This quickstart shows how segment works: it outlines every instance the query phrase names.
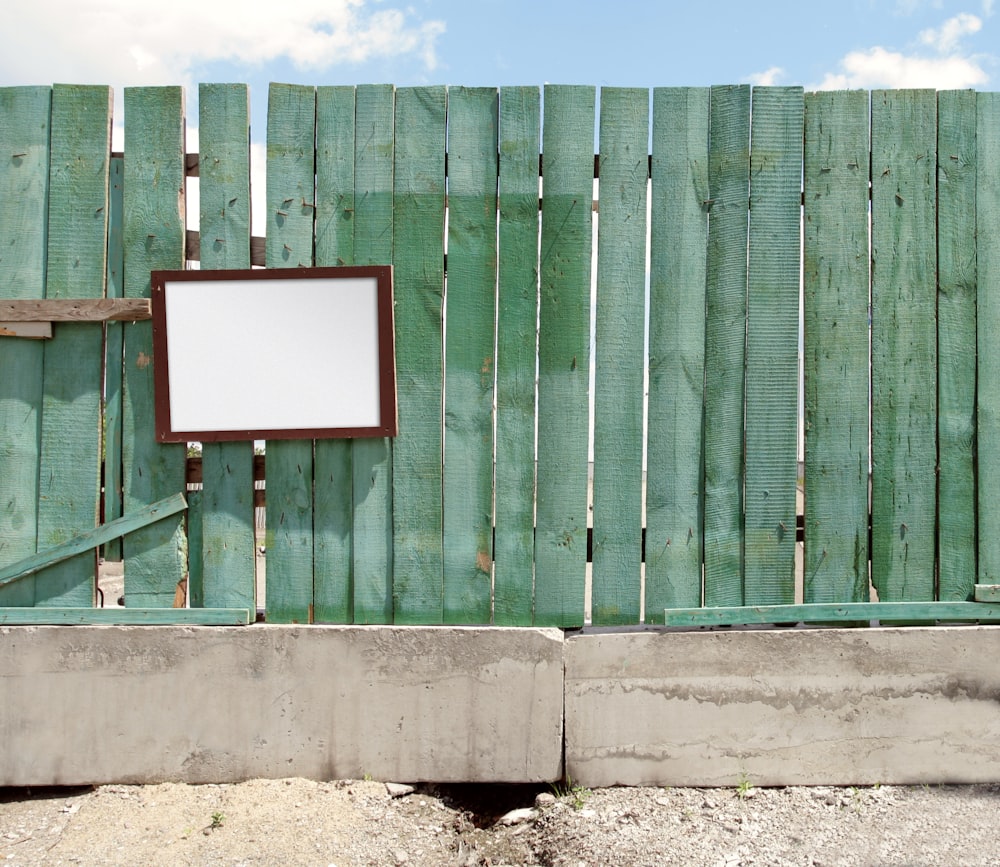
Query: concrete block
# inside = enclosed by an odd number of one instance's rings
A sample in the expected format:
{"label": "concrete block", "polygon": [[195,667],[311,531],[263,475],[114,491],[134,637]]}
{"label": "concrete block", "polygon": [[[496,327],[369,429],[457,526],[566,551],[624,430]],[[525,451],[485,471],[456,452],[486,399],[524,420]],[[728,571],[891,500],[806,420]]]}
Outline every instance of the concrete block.
{"label": "concrete block", "polygon": [[969,783],[1000,781],[1000,665],[1000,627],[904,628],[779,630],[582,634],[566,639],[566,770],[574,781],[586,786],[629,785],[736,785],[744,776],[754,785]]}
{"label": "concrete block", "polygon": [[124,627],[0,627],[0,786],[164,781],[217,782],[297,776],[320,779],[372,777],[400,781],[551,781],[562,776],[563,635],[554,629],[283,626],[219,627]]}

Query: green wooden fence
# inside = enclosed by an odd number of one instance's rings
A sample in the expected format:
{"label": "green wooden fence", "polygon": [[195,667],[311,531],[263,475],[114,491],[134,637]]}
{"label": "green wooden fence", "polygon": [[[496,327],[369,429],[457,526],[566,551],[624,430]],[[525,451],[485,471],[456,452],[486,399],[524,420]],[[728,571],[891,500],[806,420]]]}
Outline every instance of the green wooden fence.
{"label": "green wooden fence", "polygon": [[[391,440],[266,443],[266,540],[255,540],[253,444],[206,444],[186,513],[142,510],[186,491],[193,470],[182,446],[155,443],[150,321],[56,321],[50,340],[0,336],[0,622],[66,619],[94,602],[96,557],[78,553],[47,566],[49,553],[103,523],[123,537],[127,604],[140,623],[163,619],[188,578],[189,617],[255,609],[255,548],[266,545],[268,622],[543,625],[603,624],[1000,618],[978,586],[1000,582],[1000,301],[1000,94],[925,90],[803,93],[799,88],[421,88],[271,86],[267,124],[266,238],[250,235],[249,100],[243,85],[201,85],[199,99],[200,154],[185,155],[183,93],[179,87],[125,90],[125,156],[110,154],[111,99],[107,87],[0,88],[0,324],[19,334],[27,301],[149,297],[149,273],[199,259],[203,268],[292,267],[393,263],[400,435]],[[185,231],[184,178],[198,174],[200,232]],[[800,399],[804,402],[805,478],[798,478]],[[804,525],[797,528],[797,488],[804,488]]]}

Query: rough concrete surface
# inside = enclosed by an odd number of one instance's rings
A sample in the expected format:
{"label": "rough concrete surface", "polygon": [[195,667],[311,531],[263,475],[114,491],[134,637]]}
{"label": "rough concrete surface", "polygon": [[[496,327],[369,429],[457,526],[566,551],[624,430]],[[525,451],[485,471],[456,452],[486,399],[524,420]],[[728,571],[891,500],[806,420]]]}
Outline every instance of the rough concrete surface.
{"label": "rough concrete surface", "polygon": [[737,785],[743,779],[758,785],[973,783],[1000,780],[1000,755],[995,748],[1000,730],[1000,629],[993,627],[732,630],[704,632],[581,633],[566,640],[566,771],[580,785]]}

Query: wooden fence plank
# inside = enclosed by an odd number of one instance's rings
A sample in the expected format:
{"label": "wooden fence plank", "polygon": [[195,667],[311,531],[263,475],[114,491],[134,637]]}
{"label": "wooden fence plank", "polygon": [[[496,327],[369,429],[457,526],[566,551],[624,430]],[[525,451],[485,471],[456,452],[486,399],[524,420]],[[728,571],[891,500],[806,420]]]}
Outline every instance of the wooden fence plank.
{"label": "wooden fence plank", "polygon": [[707,606],[742,604],[743,598],[743,551],[744,543],[743,498],[744,375],[746,319],[750,104],[750,90],[747,85],[712,87],[711,95],[710,160],[709,168],[710,204],[707,279],[705,454],[705,576],[704,599]]}
{"label": "wooden fence plank", "polygon": [[705,300],[709,197],[708,168],[710,90],[706,88],[656,88],[653,93],[652,196],[651,219],[646,525],[645,622],[662,624],[664,608],[697,607],[702,599],[703,480],[704,456],[703,425],[705,354]]}
{"label": "wooden fence plank", "polygon": [[495,88],[451,88],[448,95],[448,322],[445,359],[445,451],[447,455],[443,476],[444,582],[444,623],[489,623],[491,614],[493,543],[493,419],[497,254],[498,92]]}
{"label": "wooden fence plank", "polygon": [[937,542],[939,565],[937,598],[943,601],[961,601],[973,599],[976,576],[976,527],[974,453],[975,435],[976,341],[976,93],[968,90],[938,93],[937,223],[938,289],[937,299],[938,353],[938,511]]}
{"label": "wooden fence plank", "polygon": [[808,603],[868,601],[868,492],[869,447],[868,308],[869,97],[866,91],[809,93],[805,98],[806,128],[804,166],[805,489],[804,602]]}
{"label": "wooden fence plank", "polygon": [[[105,325],[105,400],[103,414],[103,434],[104,478],[102,520],[109,521],[121,516],[123,480],[122,455],[122,396],[124,325],[120,322],[112,322]],[[109,299],[122,300],[124,287],[123,210],[124,160],[119,156],[110,160],[106,294]],[[118,561],[122,559],[121,539],[113,539],[104,546],[104,556],[106,560]]]}
{"label": "wooden fence plank", "polygon": [[[125,89],[125,147],[124,230],[125,296],[150,298],[150,271],[158,269],[176,269],[184,267],[184,118],[183,91],[178,87]],[[185,490],[185,444],[160,444],[155,437],[151,321],[139,321],[125,326],[123,459],[124,465],[124,514]],[[125,600],[128,607],[172,607],[176,586],[186,571],[186,541],[182,519],[176,516],[136,531],[125,542]]]}
{"label": "wooden fence plank", "polygon": [[[300,85],[270,84],[267,127],[267,207],[266,261],[269,268],[307,267],[313,265],[313,236],[316,96],[314,88]],[[267,560],[266,617],[269,622],[311,622],[313,607],[313,444],[311,440],[275,440],[266,442],[266,540]]]}
{"label": "wooden fence plank", "polygon": [[535,625],[578,626],[583,624],[587,552],[590,328],[594,119],[595,113],[595,88],[588,86],[546,85],[544,95],[543,153],[545,157],[540,259],[540,319],[538,373],[538,437]]}
{"label": "wooden fence plank", "polygon": [[94,625],[117,626],[186,625],[209,626],[234,626],[247,625],[253,621],[253,613],[247,609],[135,608],[46,608],[36,609],[0,608],[0,625]]}
{"label": "wooden fence plank", "polygon": [[[249,91],[245,84],[201,84],[199,90],[200,199],[201,269],[246,269],[250,267],[250,238]],[[202,454],[203,483],[201,529],[204,607],[256,609],[256,545],[253,495],[253,442],[204,443]],[[192,606],[197,600],[193,574],[189,588]]]}
{"label": "wooden fence plank", "polygon": [[410,624],[442,623],[443,609],[442,424],[442,324],[445,193],[446,90],[442,87],[398,89],[396,96],[396,145],[393,189],[397,383],[399,434],[393,445],[393,597],[395,622]]}
{"label": "wooden fence plank", "polygon": [[676,627],[728,626],[750,624],[840,623],[853,624],[875,621],[882,623],[906,623],[969,622],[994,623],[1000,620],[1000,605],[969,602],[896,602],[890,603],[862,602],[858,603],[823,603],[795,605],[707,608],[666,611],[666,625]]}
{"label": "wooden fence plank", "polygon": [[593,516],[592,622],[596,625],[639,624],[641,607],[644,344],[645,290],[649,120],[649,90],[605,87],[601,89],[597,290],[596,305]]}
{"label": "wooden fence plank", "polygon": [[[0,210],[0,247],[4,250],[0,268],[0,297],[8,299],[42,298],[45,284],[46,227],[49,180],[51,87],[15,87],[0,89],[0,153],[5,155],[0,163],[0,194],[5,205]],[[30,555],[36,551],[43,347],[39,341],[0,337],[0,478],[0,563],[8,563]],[[0,592],[0,606],[33,606],[35,597],[34,581],[30,580]]]}
{"label": "wooden fence plank", "polygon": [[777,604],[795,602],[795,577],[798,404],[798,360],[803,93],[798,87],[755,87],[752,94],[750,201],[747,310],[748,314],[745,444],[746,451],[744,600],[746,604]]}
{"label": "wooden fence plank", "polygon": [[533,590],[535,463],[535,365],[537,352],[539,191],[538,156],[540,149],[540,92],[534,87],[513,87],[500,90],[499,154],[499,238],[496,385],[496,420],[494,622],[498,625],[530,625],[532,621]]}
{"label": "wooden fence plank", "polygon": [[922,601],[934,598],[936,458],[936,295],[935,252],[936,99],[933,90],[874,91],[872,103],[872,577],[881,601]]}
{"label": "wooden fence plank", "polygon": [[[100,298],[104,294],[107,248],[109,159],[112,97],[109,87],[58,85],[53,88],[46,294],[47,299]],[[45,549],[64,541],[72,530],[99,523],[101,410],[103,361],[103,335],[101,326],[93,322],[62,323],[45,345],[38,514],[38,548]],[[47,570],[43,580],[36,582],[35,604],[64,607],[89,606],[94,602],[97,559],[94,550]]]}
{"label": "wooden fence plank", "polygon": [[[353,522],[352,445],[351,440],[316,440],[314,458],[314,620],[321,623],[351,623],[353,614],[352,526]],[[317,266],[354,265],[355,89],[349,86],[331,86],[317,88],[317,133],[316,166],[317,180],[315,261]]]}
{"label": "wooden fence plank", "polygon": [[[1000,331],[1000,245],[989,240],[978,245],[977,254],[978,289],[977,298],[978,365],[977,385],[978,521],[978,582],[984,584],[1000,584],[1000,499],[995,495],[1000,488],[1000,343],[996,339]],[[977,98],[977,180],[976,199],[977,233],[979,239],[1000,239],[1000,93],[978,93]]]}

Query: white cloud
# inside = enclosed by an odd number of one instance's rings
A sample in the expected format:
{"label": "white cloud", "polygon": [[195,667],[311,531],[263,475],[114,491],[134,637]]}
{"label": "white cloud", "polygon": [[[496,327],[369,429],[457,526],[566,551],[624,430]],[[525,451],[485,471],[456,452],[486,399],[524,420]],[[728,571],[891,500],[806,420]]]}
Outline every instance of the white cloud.
{"label": "white cloud", "polygon": [[967,13],[962,13],[949,19],[938,29],[931,28],[923,31],[919,34],[919,38],[922,43],[932,47],[940,53],[951,53],[958,48],[960,39],[964,36],[978,32],[982,27],[982,20],[977,16]]}
{"label": "white cloud", "polygon": [[747,82],[754,85],[763,86],[769,86],[776,85],[785,74],[785,70],[782,67],[774,66],[762,72],[754,73],[747,77]]}

